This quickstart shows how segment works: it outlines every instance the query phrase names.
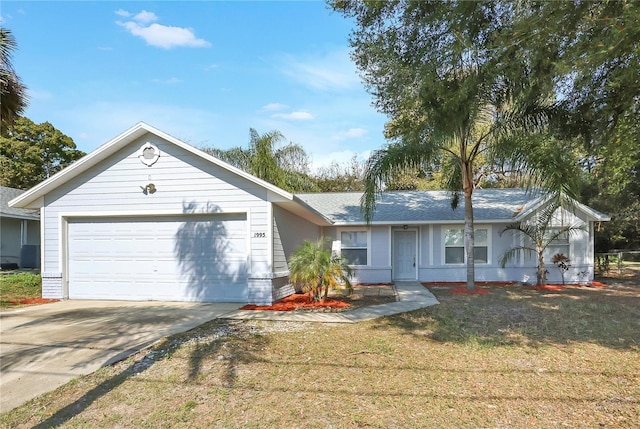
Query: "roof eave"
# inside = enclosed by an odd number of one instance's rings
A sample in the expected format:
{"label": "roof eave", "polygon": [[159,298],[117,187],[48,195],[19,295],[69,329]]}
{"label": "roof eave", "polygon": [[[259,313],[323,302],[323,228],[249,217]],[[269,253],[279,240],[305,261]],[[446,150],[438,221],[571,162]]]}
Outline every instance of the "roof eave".
{"label": "roof eave", "polygon": [[17,219],[26,220],[33,220],[38,221],[40,220],[40,216],[36,214],[37,215],[24,215],[14,214],[0,213],[0,217],[5,218]]}
{"label": "roof eave", "polygon": [[[610,221],[611,217],[610,216],[593,209],[579,202],[574,200],[573,203],[576,209],[586,214],[589,220],[596,221]],[[536,200],[532,202],[531,206],[520,212],[513,220],[517,222],[520,222],[534,213],[550,200],[547,198],[541,197]]]}
{"label": "roof eave", "polygon": [[[334,221],[333,226],[386,226],[421,225],[436,225],[459,224],[464,224],[464,220],[455,219],[453,220],[408,220],[386,221],[373,221],[368,224],[364,221]],[[512,222],[512,219],[489,219],[485,220],[481,219],[477,219],[473,222],[476,224],[506,224]]]}

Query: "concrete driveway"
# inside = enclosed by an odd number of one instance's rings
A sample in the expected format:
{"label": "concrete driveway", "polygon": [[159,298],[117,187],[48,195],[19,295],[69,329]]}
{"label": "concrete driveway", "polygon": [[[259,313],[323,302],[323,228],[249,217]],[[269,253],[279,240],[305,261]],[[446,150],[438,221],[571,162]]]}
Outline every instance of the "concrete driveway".
{"label": "concrete driveway", "polygon": [[239,308],[243,304],[96,301],[86,301],[72,300],[0,312],[0,412],[6,412],[41,394],[52,390],[78,376],[90,373],[101,367],[122,359],[167,335],[186,331]]}

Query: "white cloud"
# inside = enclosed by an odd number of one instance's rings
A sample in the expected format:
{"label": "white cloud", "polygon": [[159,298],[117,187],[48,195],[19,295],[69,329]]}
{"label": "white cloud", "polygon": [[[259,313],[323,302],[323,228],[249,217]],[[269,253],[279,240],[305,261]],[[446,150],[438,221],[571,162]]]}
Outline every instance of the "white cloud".
{"label": "white cloud", "polygon": [[217,69],[219,66],[216,64],[211,64],[205,67],[206,72],[207,71],[209,71]]}
{"label": "white cloud", "polygon": [[[208,41],[196,37],[192,29],[174,26],[168,26],[155,23],[148,25],[149,23],[157,20],[158,18],[153,12],[143,11],[136,15],[130,20],[125,22],[116,20],[116,24],[126,29],[133,35],[142,38],[149,45],[165,49],[170,49],[176,47],[207,47],[211,45]],[[129,13],[122,10],[115,11],[119,16],[130,17]]]}
{"label": "white cloud", "polygon": [[168,79],[153,79],[153,82],[163,84],[176,84],[181,82],[183,81],[175,77],[172,77]]}
{"label": "white cloud", "polygon": [[348,139],[356,138],[360,138],[367,134],[367,130],[363,128],[350,128],[350,129],[335,134],[330,138],[334,141],[340,141]]}
{"label": "white cloud", "polygon": [[137,22],[141,24],[146,24],[148,23],[157,21],[158,19],[157,15],[154,14],[156,13],[145,11],[147,10],[144,10],[139,13],[135,15],[132,19]]}
{"label": "white cloud", "polygon": [[286,109],[288,106],[284,104],[278,103],[269,103],[261,108],[262,111],[277,111]]}
{"label": "white cloud", "polygon": [[293,111],[295,112],[287,113],[281,113],[273,114],[272,117],[275,118],[283,119],[288,120],[309,120],[314,119],[314,116],[307,112],[301,111]]}
{"label": "white cloud", "polygon": [[284,64],[282,71],[285,75],[298,82],[306,86],[321,90],[344,90],[359,87],[360,81],[355,69],[354,65],[351,61],[347,49],[342,49],[321,54],[316,54],[309,58],[299,59],[292,56],[285,56],[282,60]]}
{"label": "white cloud", "polygon": [[130,17],[131,15],[129,12],[122,9],[119,9],[115,11],[115,14],[122,17]]}

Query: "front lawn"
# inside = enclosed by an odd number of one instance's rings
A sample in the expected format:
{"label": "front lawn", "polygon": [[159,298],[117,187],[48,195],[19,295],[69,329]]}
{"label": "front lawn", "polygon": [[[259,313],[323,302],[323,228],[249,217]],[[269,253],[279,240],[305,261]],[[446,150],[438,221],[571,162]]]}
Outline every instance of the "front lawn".
{"label": "front lawn", "polygon": [[0,273],[0,309],[23,306],[22,302],[28,302],[28,300],[36,300],[41,298],[41,275],[28,272],[20,272],[16,273]]}
{"label": "front lawn", "polygon": [[75,380],[0,417],[2,427],[116,427],[329,428],[505,427],[512,428],[549,427],[603,427],[624,428],[637,426],[640,415],[640,285],[635,277],[605,288],[569,288],[558,291],[535,291],[516,286],[488,287],[489,293],[481,295],[454,295],[446,288],[432,288],[442,304],[422,310],[370,322],[348,325],[216,320],[187,333],[168,338],[126,360]]}

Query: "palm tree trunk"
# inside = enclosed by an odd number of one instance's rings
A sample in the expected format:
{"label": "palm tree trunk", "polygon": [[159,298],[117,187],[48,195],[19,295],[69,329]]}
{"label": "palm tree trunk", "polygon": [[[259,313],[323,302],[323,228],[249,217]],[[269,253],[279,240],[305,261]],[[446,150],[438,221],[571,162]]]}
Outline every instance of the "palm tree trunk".
{"label": "palm tree trunk", "polygon": [[464,196],[464,237],[466,260],[466,286],[467,290],[475,290],[474,245],[474,220],[472,200],[473,186],[471,163],[467,161],[462,163],[462,176]]}
{"label": "palm tree trunk", "polygon": [[473,210],[471,198],[471,193],[465,192],[465,214],[464,237],[466,260],[466,287],[469,291],[475,289],[474,245],[474,229]]}
{"label": "palm tree trunk", "polygon": [[541,251],[538,256],[538,265],[537,282],[537,286],[545,286],[546,284],[546,269],[545,269],[543,253]]}

